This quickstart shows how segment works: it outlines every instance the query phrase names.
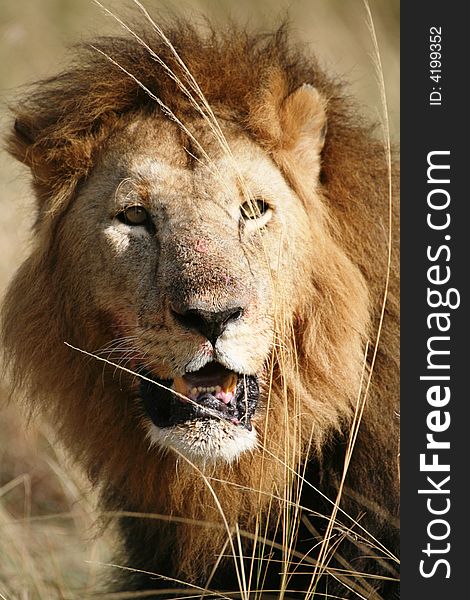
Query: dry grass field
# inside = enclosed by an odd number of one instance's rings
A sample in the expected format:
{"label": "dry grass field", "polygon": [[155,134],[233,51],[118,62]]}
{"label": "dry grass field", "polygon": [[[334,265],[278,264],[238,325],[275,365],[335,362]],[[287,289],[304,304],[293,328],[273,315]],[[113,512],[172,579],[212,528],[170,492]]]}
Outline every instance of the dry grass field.
{"label": "dry grass field", "polygon": [[[97,590],[97,581],[107,572],[103,564],[110,560],[111,532],[99,537],[93,509],[93,499],[82,476],[63,457],[47,427],[36,422],[28,424],[17,408],[14,398],[7,403],[7,381],[0,381],[0,600],[25,600],[84,599]],[[247,23],[268,29],[276,25],[289,9],[293,35],[307,44],[332,71],[351,82],[350,93],[358,98],[365,114],[376,121],[381,118],[380,93],[375,70],[373,46],[362,0],[241,0],[234,2],[227,0],[187,0],[172,4],[181,10],[214,16],[222,21],[230,14]],[[118,26],[91,0],[3,0],[0,4],[0,121],[2,138],[12,125],[7,106],[15,103],[15,95],[26,93],[19,86],[56,72],[67,60],[66,47],[90,36],[118,30]],[[4,292],[15,269],[28,251],[28,230],[34,214],[34,206],[27,173],[2,150],[0,154],[0,295]],[[393,139],[397,142],[399,85],[398,70],[399,44],[398,28],[399,8],[397,0],[370,0],[381,52]],[[131,0],[102,0],[106,6],[128,19],[136,9]],[[145,4],[157,19],[160,8],[156,0],[145,0]]]}

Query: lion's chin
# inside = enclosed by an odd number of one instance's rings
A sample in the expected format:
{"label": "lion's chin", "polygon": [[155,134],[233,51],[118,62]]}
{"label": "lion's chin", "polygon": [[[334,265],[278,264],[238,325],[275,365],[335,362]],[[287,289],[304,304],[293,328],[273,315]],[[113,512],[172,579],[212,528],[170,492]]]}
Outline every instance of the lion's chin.
{"label": "lion's chin", "polygon": [[228,421],[211,419],[193,420],[169,427],[161,428],[149,420],[146,422],[148,438],[151,446],[155,446],[164,451],[170,450],[190,462],[198,466],[212,465],[221,462],[232,463],[238,459],[242,453],[254,450],[257,444],[256,432],[254,428],[250,430],[236,426]]}

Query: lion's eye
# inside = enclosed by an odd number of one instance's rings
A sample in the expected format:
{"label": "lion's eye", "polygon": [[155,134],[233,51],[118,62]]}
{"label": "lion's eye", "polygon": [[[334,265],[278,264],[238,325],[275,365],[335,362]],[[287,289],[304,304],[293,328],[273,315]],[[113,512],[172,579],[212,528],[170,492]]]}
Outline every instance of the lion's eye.
{"label": "lion's eye", "polygon": [[247,201],[240,208],[242,217],[245,221],[259,219],[267,214],[270,210],[269,204],[265,200],[258,198]]}
{"label": "lion's eye", "polygon": [[148,224],[150,220],[150,218],[146,210],[141,206],[137,205],[133,205],[128,207],[116,215],[119,221],[128,225],[135,226],[144,226]]}

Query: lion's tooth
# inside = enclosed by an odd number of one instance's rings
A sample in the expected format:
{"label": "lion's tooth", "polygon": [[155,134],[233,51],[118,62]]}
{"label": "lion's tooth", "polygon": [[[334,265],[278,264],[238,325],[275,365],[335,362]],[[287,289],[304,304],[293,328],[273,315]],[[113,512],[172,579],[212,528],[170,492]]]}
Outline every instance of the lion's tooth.
{"label": "lion's tooth", "polygon": [[235,390],[237,383],[238,377],[235,373],[231,373],[227,379],[224,383],[223,387],[224,391],[228,392],[232,392]]}
{"label": "lion's tooth", "polygon": [[[205,386],[195,386],[190,389],[185,390],[184,394],[191,394],[192,396],[196,396],[203,393],[210,393],[214,395],[218,394],[221,392],[228,392],[233,393],[236,387],[237,383],[237,375],[231,374],[224,383],[223,386],[219,385]],[[174,390],[179,391],[178,387],[174,385]]]}
{"label": "lion's tooth", "polygon": [[186,396],[188,393],[188,387],[186,383],[182,377],[178,377],[174,379],[172,389],[173,387],[173,390],[182,395]]}

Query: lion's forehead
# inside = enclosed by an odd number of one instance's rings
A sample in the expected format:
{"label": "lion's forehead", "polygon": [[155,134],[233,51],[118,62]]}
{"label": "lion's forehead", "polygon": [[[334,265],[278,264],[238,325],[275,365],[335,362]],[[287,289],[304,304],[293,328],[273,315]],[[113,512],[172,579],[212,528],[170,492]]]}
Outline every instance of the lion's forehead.
{"label": "lion's forehead", "polygon": [[[136,183],[139,190],[152,195],[160,200],[177,198],[179,206],[184,198],[193,199],[197,195],[200,202],[207,200],[210,204],[217,196],[217,203],[223,198],[230,202],[234,195],[286,195],[290,190],[281,173],[266,152],[235,124],[223,123],[216,132],[205,123],[196,122],[187,127],[188,133],[183,135],[174,124],[158,119],[144,121],[140,120],[128,127],[115,141],[105,161],[112,165],[118,160],[122,167],[118,172]],[[124,186],[119,189],[124,195],[129,190]],[[114,185],[120,185],[121,181],[117,180]]]}
{"label": "lion's forehead", "polygon": [[256,145],[242,128],[234,122],[214,118],[213,122],[203,118],[187,118],[183,124],[174,123],[170,120],[159,117],[140,117],[119,131],[110,141],[112,146],[119,145],[123,147],[126,153],[139,152],[150,154],[169,164],[182,167],[189,167],[215,159],[228,154],[234,149],[239,153],[247,153],[252,152]]}

